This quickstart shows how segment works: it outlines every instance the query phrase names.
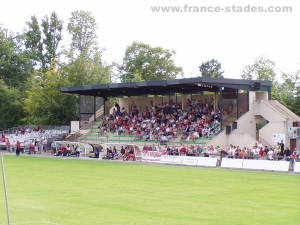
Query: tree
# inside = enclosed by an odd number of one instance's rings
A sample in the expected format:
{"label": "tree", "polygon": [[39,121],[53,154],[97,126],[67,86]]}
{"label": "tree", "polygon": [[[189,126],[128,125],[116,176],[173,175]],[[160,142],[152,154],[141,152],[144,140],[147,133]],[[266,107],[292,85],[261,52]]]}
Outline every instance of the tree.
{"label": "tree", "polygon": [[26,91],[28,97],[25,101],[24,111],[28,113],[28,116],[24,119],[28,122],[41,125],[41,124],[54,125],[69,124],[69,122],[73,120],[77,120],[78,114],[78,100],[77,96],[64,94],[60,92],[60,87],[65,86],[69,86],[73,85],[69,82],[68,77],[62,69],[56,69],[55,63],[45,73],[41,72],[33,77],[36,83],[31,89]]}
{"label": "tree", "polygon": [[224,78],[223,74],[224,72],[225,71],[221,71],[221,63],[220,63],[216,60],[215,59],[211,59],[211,60],[201,64],[199,67],[201,74],[202,77],[220,78]]}
{"label": "tree", "polygon": [[46,15],[42,21],[41,25],[43,29],[44,38],[43,39],[43,44],[45,52],[43,56],[43,65],[42,67],[43,71],[50,67],[51,63],[53,60],[58,61],[59,57],[61,53],[58,50],[59,44],[62,39],[63,20],[60,20],[55,12],[52,12],[49,19],[47,15]]}
{"label": "tree", "polygon": [[121,65],[116,66],[119,73],[119,77],[122,82],[134,81],[149,80],[159,80],[174,79],[178,76],[183,76],[183,71],[181,67],[175,66],[172,58],[175,54],[175,50],[164,49],[160,47],[152,47],[146,44],[138,42],[133,42],[132,45],[127,47],[125,51],[125,56],[123,57],[123,61]]}
{"label": "tree", "polygon": [[21,120],[24,116],[25,115],[23,109],[22,110],[23,104],[23,100],[21,96],[20,92],[17,88],[13,88],[6,85],[5,84],[2,79],[1,81],[0,79],[0,97],[1,101],[0,106],[0,130],[3,130],[12,127],[17,126],[23,123]]}
{"label": "tree", "polygon": [[6,34],[0,26],[0,78],[7,86],[11,87],[15,87],[21,90],[21,94],[25,87],[24,84],[33,71],[33,68],[30,59],[27,54],[23,52],[23,48],[18,41],[18,36],[12,33],[6,38]]}
{"label": "tree", "polygon": [[276,74],[274,70],[275,64],[275,62],[269,59],[265,59],[264,57],[260,57],[256,59],[253,65],[247,65],[243,70],[242,75],[241,75],[243,79],[252,80],[264,80],[275,81],[276,77]]}
{"label": "tree", "polygon": [[91,15],[91,12],[79,11],[75,11],[71,13],[71,17],[67,26],[68,31],[71,36],[71,46],[70,51],[71,55],[75,55],[75,57],[82,54],[84,51],[86,55],[89,55],[90,51],[92,51],[94,46],[97,46],[97,37],[96,32],[97,26],[95,18]]}
{"label": "tree", "polygon": [[83,53],[75,59],[73,59],[70,63],[63,66],[62,68],[68,75],[69,82],[73,84],[71,85],[78,86],[88,84],[90,84],[109,83],[111,74],[111,68],[103,63],[101,59],[101,52],[97,51],[91,58],[88,57]]}
{"label": "tree", "polygon": [[31,60],[32,58],[33,64],[34,66],[38,66],[40,68],[42,67],[43,61],[43,49],[42,36],[41,29],[36,16],[34,15],[35,16],[31,16],[31,20],[30,22],[26,22],[27,28],[24,29],[23,37],[26,50],[25,51],[28,55]]}
{"label": "tree", "polygon": [[282,76],[282,77],[284,81],[282,85],[281,83],[280,90],[280,97],[279,101],[293,112],[299,116],[300,116],[300,107],[299,109],[300,101],[300,70],[299,70],[294,73],[290,74],[285,72]]}
{"label": "tree", "polygon": [[37,19],[35,15],[31,17],[31,21],[26,23],[27,27],[24,30],[23,38],[25,47],[26,47],[26,52],[33,62],[33,64],[38,70],[42,71],[46,71],[50,67],[52,60],[58,61],[58,57],[61,55],[58,49],[59,44],[62,39],[63,20],[60,20],[55,12],[51,12],[50,18],[46,15],[42,21],[40,26]]}

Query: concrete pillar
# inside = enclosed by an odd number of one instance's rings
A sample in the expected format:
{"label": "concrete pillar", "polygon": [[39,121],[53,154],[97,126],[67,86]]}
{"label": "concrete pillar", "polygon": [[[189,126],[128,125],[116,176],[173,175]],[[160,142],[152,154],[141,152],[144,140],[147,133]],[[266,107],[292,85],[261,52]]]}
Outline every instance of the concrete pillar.
{"label": "concrete pillar", "polygon": [[182,94],[182,102],[181,100],[182,104],[182,109],[185,110],[186,109],[187,101],[187,94]]}
{"label": "concrete pillar", "polygon": [[109,96],[105,102],[104,100],[104,115],[110,115],[110,100]]}
{"label": "concrete pillar", "polygon": [[127,108],[126,109],[127,113],[131,113],[132,111],[132,101],[134,101],[132,97],[130,96],[128,96],[127,101],[127,105],[126,106]]}

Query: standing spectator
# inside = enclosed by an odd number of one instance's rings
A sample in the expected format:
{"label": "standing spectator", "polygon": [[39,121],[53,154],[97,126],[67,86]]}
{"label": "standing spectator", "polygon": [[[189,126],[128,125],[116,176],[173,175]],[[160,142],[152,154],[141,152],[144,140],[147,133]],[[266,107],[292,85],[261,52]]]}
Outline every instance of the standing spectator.
{"label": "standing spectator", "polygon": [[12,151],[11,148],[11,144],[9,140],[9,138],[7,138],[6,141],[6,146],[7,152],[11,152]]}
{"label": "standing spectator", "polygon": [[267,159],[269,160],[273,160],[273,155],[274,153],[271,147],[267,153]]}
{"label": "standing spectator", "polygon": [[48,139],[44,138],[43,143],[43,150],[46,154],[47,150],[47,140]]}
{"label": "standing spectator", "polygon": [[253,151],[252,149],[253,153],[253,158],[256,160],[258,160],[259,156],[259,151],[261,150],[257,147],[259,146],[253,146]]}
{"label": "standing spectator", "polygon": [[259,153],[260,159],[264,159],[265,153],[265,152],[262,147],[261,147],[259,151]]}
{"label": "standing spectator", "polygon": [[290,160],[292,170],[294,170],[295,162],[297,162],[298,158],[298,152],[296,148],[295,148],[291,156],[291,162]]}
{"label": "standing spectator", "polygon": [[44,150],[43,147],[44,147],[44,143],[42,142],[45,140],[41,139],[39,143],[39,149],[41,154]]}
{"label": "standing spectator", "polygon": [[119,115],[120,115],[120,107],[118,103],[116,103],[115,106],[117,110],[116,114]]}
{"label": "standing spectator", "polygon": [[21,148],[20,143],[21,142],[17,141],[16,146],[16,156],[19,156]]}
{"label": "standing spectator", "polygon": [[51,154],[55,155],[56,153],[56,145],[54,139],[51,144]]}
{"label": "standing spectator", "polygon": [[280,143],[277,144],[280,146],[280,149],[283,154],[285,150],[284,148],[285,146],[282,139]]}
{"label": "standing spectator", "polygon": [[291,153],[289,148],[287,146],[283,153],[286,158],[286,161],[290,161],[290,159]]}

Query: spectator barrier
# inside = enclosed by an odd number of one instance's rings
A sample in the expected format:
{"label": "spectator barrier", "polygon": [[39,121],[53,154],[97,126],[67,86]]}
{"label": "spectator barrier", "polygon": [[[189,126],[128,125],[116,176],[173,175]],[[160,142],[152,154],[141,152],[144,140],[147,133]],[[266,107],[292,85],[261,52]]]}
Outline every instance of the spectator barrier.
{"label": "spectator barrier", "polygon": [[165,155],[164,155],[160,157],[160,163],[166,164],[181,165],[195,166],[199,166],[216,167],[217,165],[217,158],[203,157],[182,156]]}
{"label": "spectator barrier", "polygon": [[[290,161],[279,161],[259,160],[237,159],[223,158],[222,160],[221,167],[226,168],[244,169],[257,170],[276,171],[287,172],[289,171]],[[215,158],[207,157],[201,157],[181,156],[165,155],[160,156],[160,163],[164,164],[181,165],[196,166],[213,167],[217,167],[218,158],[214,157]],[[294,172],[300,172],[300,162],[296,162]]]}
{"label": "spectator barrier", "polygon": [[300,173],[300,162],[295,162],[294,172],[296,172]]}
{"label": "spectator barrier", "polygon": [[217,158],[203,157],[198,157],[197,166],[212,167],[216,167],[217,165]]}
{"label": "spectator barrier", "polygon": [[245,160],[241,159],[237,159],[223,158],[222,160],[221,167],[226,168],[233,168],[242,169],[243,167],[243,161]]}
{"label": "spectator barrier", "polygon": [[172,164],[179,165],[179,156],[173,156],[167,155],[163,155],[162,157],[161,155],[161,160],[160,162],[164,164]]}
{"label": "spectator barrier", "polygon": [[243,159],[243,169],[249,169],[260,170],[277,171],[288,172],[290,163],[289,161],[279,161],[261,160],[249,160],[245,159],[244,161]]}

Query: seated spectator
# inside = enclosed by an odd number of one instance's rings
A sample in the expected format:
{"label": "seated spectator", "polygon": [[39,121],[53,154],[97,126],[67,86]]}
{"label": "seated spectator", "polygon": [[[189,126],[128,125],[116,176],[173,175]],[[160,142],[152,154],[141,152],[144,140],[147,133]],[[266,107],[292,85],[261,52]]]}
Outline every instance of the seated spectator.
{"label": "seated spectator", "polygon": [[35,154],[35,149],[34,144],[31,143],[29,146],[29,147],[28,151],[29,149],[28,154]]}
{"label": "seated spectator", "polygon": [[131,161],[129,160],[135,161],[135,155],[134,150],[131,146],[128,151],[128,153],[125,159],[125,161]]}

